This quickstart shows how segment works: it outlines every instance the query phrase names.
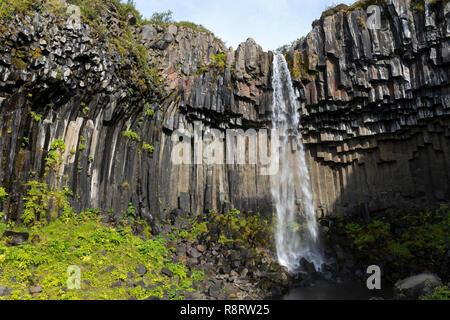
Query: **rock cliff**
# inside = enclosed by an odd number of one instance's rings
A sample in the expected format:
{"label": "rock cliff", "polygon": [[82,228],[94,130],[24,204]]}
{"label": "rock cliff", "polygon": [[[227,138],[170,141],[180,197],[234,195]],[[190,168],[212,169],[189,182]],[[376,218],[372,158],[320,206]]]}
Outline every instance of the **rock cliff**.
{"label": "rock cliff", "polygon": [[[33,179],[70,190],[74,207],[80,209],[96,207],[123,213],[131,202],[144,219],[165,218],[176,208],[200,214],[212,210],[221,211],[231,206],[244,210],[271,214],[270,176],[259,173],[263,165],[238,161],[261,151],[268,142],[266,129],[270,129],[272,96],[271,80],[273,53],[264,51],[251,38],[234,50],[227,47],[210,33],[178,25],[162,26],[137,24],[131,15],[124,19],[113,5],[109,3],[100,13],[103,29],[84,21],[75,24],[66,14],[56,14],[54,7],[44,6],[32,14],[15,14],[2,22],[0,56],[0,184],[11,195],[1,208],[10,219],[19,219],[27,189],[25,183]],[[409,0],[388,0],[375,10],[381,21],[369,17],[365,7],[333,12],[314,24],[312,32],[286,52],[302,106],[302,132],[309,160],[318,215],[345,213],[366,213],[398,206],[425,206],[449,199],[449,126],[450,30],[448,1],[440,2],[422,12],[413,10]],[[47,160],[57,139],[64,141],[59,168],[49,171]],[[199,147],[201,140],[205,146],[216,142],[216,163],[206,162]],[[248,134],[241,141],[233,135],[238,129]],[[185,160],[185,165],[173,160],[174,154]],[[67,6],[60,4],[57,12],[66,12]],[[228,144],[239,149],[230,155]]]}
{"label": "rock cliff", "polygon": [[424,11],[416,10],[411,0],[389,0],[379,5],[366,8],[372,1],[360,2],[360,6],[349,10],[344,7],[329,15],[325,14],[314,24],[312,32],[298,42],[290,52],[293,72],[297,74],[297,83],[303,103],[302,110],[302,134],[308,149],[316,204],[319,214],[359,213],[366,214],[391,208],[419,208],[447,201],[450,194],[449,163],[450,51],[450,6],[448,1],[438,1],[433,5],[425,4]]}

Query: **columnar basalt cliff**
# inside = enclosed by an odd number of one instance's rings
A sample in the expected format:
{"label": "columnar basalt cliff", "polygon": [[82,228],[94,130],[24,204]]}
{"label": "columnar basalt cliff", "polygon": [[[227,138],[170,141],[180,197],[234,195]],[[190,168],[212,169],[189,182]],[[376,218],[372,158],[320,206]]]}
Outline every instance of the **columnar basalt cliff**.
{"label": "columnar basalt cliff", "polygon": [[[20,217],[27,188],[25,184],[30,180],[43,180],[51,186],[66,187],[73,193],[72,203],[78,209],[96,207],[115,212],[124,212],[130,202],[139,210],[140,216],[151,222],[155,217],[164,218],[175,208],[199,214],[210,209],[221,210],[223,206],[233,206],[268,212],[270,191],[266,177],[260,178],[253,167],[210,165],[175,165],[171,158],[173,146],[172,132],[183,127],[193,134],[196,122],[207,128],[261,128],[268,122],[271,108],[270,81],[272,53],[265,53],[251,38],[235,51],[226,48],[221,41],[209,33],[174,25],[166,27],[154,25],[139,26],[126,21],[133,38],[123,30],[124,21],[120,20],[114,6],[110,4],[101,12],[106,28],[101,36],[96,28],[85,21],[74,22],[66,15],[57,15],[47,6],[32,15],[18,15],[2,23],[0,57],[0,127],[1,161],[0,180],[10,196],[3,206],[8,218],[16,219]],[[57,138],[65,142],[58,170],[48,170],[47,159]],[[148,68],[147,73],[140,77],[141,68]],[[122,44],[123,38],[132,44]]]}
{"label": "columnar basalt cliff", "polygon": [[[211,209],[221,211],[231,206],[247,211],[271,214],[270,176],[260,175],[260,164],[227,164],[226,142],[235,138],[226,133],[226,129],[256,130],[256,139],[245,137],[245,148],[238,151],[249,157],[267,141],[267,133],[259,129],[270,129],[272,98],[271,82],[273,54],[264,52],[251,38],[234,50],[229,49],[210,33],[192,30],[181,25],[136,25],[132,16],[127,23],[131,29],[133,51],[111,37],[126,36],[117,11],[111,6],[103,10],[105,37],[100,36],[94,27],[86,23],[73,23],[45,8],[31,15],[18,15],[2,23],[0,55],[0,185],[6,188],[10,196],[2,208],[10,219],[19,219],[22,210],[27,181],[42,179],[49,184],[72,190],[74,207],[80,209],[95,207],[123,213],[130,202],[147,221],[167,217],[175,208],[199,214]],[[450,62],[450,9],[447,1],[439,2],[422,13],[412,10],[410,0],[389,0],[379,7],[381,24],[373,29],[365,9],[337,11],[315,23],[311,33],[286,52],[302,106],[302,134],[306,145],[318,215],[377,211],[396,206],[422,206],[448,200],[450,195],[448,125]],[[218,164],[203,162],[177,165],[172,158],[174,148],[180,141],[180,128],[185,134],[183,141],[193,160],[199,138],[207,139],[209,130],[220,129]],[[65,145],[59,169],[49,172],[46,160],[56,138],[63,140]],[[136,76],[146,71],[147,78]]]}
{"label": "columnar basalt cliff", "polygon": [[324,14],[320,21],[315,22],[311,33],[296,44],[289,52],[292,70],[296,78],[302,101],[302,134],[308,150],[316,204],[318,215],[361,213],[365,216],[370,212],[392,208],[405,210],[413,208],[418,209],[447,201],[450,196],[449,157],[450,59],[450,4],[446,1],[438,1],[433,5],[425,5],[425,12],[413,10],[411,0],[388,0],[385,4],[369,8],[360,8],[350,11],[345,6],[330,15]]}

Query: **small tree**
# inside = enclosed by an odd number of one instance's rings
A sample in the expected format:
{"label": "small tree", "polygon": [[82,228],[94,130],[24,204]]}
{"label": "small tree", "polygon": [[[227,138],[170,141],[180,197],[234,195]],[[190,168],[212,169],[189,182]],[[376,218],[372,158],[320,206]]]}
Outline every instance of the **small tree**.
{"label": "small tree", "polygon": [[169,10],[165,12],[159,12],[153,13],[153,14],[150,20],[150,23],[155,24],[169,24],[174,22],[172,15],[174,13],[170,10]]}

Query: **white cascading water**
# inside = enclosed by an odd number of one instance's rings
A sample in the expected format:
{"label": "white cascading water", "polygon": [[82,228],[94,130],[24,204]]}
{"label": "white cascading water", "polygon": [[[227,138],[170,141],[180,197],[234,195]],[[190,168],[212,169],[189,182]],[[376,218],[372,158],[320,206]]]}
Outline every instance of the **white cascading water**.
{"label": "white cascading water", "polygon": [[298,128],[300,119],[298,97],[294,90],[288,65],[283,55],[278,54],[274,57],[272,82],[273,90],[273,105],[272,136],[278,133],[280,142],[279,149],[279,173],[273,177],[272,186],[272,195],[274,200],[277,216],[277,225],[275,233],[275,237],[278,260],[280,264],[288,268],[289,272],[296,273],[300,270],[300,260],[304,258],[315,265],[317,271],[319,270],[323,262],[320,246],[309,171],[306,163],[304,147]]}

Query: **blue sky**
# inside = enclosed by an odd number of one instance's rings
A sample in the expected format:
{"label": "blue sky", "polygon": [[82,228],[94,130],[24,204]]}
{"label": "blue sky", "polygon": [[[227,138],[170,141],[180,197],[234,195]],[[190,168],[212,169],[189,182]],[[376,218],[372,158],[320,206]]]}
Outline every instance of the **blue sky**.
{"label": "blue sky", "polygon": [[172,10],[174,19],[178,21],[185,20],[194,22],[203,25],[224,41],[227,46],[231,46],[236,49],[239,43],[244,42],[247,38],[251,37],[266,50],[273,50],[305,35],[311,30],[311,23],[320,17],[321,13],[331,5],[338,3],[351,4],[357,0],[343,0],[339,1],[329,0],[228,0],[136,0],[137,9],[148,19],[155,12]]}

